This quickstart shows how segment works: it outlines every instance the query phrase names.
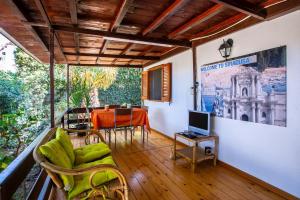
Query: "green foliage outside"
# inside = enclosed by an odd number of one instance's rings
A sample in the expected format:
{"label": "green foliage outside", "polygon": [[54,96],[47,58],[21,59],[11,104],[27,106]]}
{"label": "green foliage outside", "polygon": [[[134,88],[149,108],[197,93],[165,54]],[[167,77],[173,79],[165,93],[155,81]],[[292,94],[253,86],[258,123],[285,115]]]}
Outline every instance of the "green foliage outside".
{"label": "green foliage outside", "polygon": [[5,113],[10,113],[15,111],[15,110],[18,106],[18,102],[19,102],[23,99],[22,94],[21,82],[17,78],[16,74],[10,72],[6,72],[0,71],[0,81],[1,79],[0,86],[0,114]]}
{"label": "green foliage outside", "polygon": [[[15,61],[17,69],[16,73],[0,71],[0,172],[8,166],[10,162],[24,150],[41,132],[49,124],[50,108],[50,99],[49,92],[50,88],[49,69],[49,65],[40,63],[17,48],[15,52]],[[72,67],[70,80],[71,84],[70,99],[71,107],[93,107],[108,104],[117,104],[130,103],[133,105],[140,105],[141,87],[140,89],[141,77],[139,69],[116,68],[94,68]],[[64,65],[55,65],[55,111],[56,115],[66,110],[66,69]]]}
{"label": "green foliage outside", "polygon": [[[0,145],[0,172],[7,167],[12,160],[21,153],[23,149],[31,143],[37,136],[49,123],[49,74],[49,65],[42,64],[37,61],[26,54],[18,48],[15,50],[15,60],[17,69],[16,73],[0,71]],[[63,65],[57,65],[55,68],[55,87],[56,97],[55,101],[57,113],[66,108],[66,102],[65,97],[66,85],[65,70]]]}
{"label": "green foliage outside", "polygon": [[71,86],[70,99],[72,107],[93,107],[98,106],[98,89],[106,89],[112,84],[113,84],[116,78],[116,69],[112,68],[92,68],[74,67],[71,72]]}
{"label": "green foliage outside", "polygon": [[139,69],[127,68],[118,68],[118,69],[115,82],[112,85],[106,89],[99,89],[99,97],[100,103],[101,105],[110,104],[123,104],[125,103],[135,105],[140,105],[141,103],[141,70]]}

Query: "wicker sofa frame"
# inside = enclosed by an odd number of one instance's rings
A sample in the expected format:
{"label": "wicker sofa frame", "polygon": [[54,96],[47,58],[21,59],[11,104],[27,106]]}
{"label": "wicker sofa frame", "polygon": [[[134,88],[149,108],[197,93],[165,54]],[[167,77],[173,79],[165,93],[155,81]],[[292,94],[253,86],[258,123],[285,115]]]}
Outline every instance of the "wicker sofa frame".
{"label": "wicker sofa frame", "polygon": [[[128,185],[126,181],[125,177],[118,167],[114,166],[115,165],[101,164],[91,167],[76,169],[69,169],[58,166],[51,163],[40,153],[39,148],[42,145],[46,143],[55,137],[56,128],[52,128],[38,144],[35,148],[33,152],[33,156],[36,162],[46,171],[48,175],[52,180],[56,187],[62,191],[67,200],[67,192],[63,190],[63,183],[58,175],[61,174],[74,176],[83,174],[87,173],[91,173],[89,180],[90,187],[92,188],[91,196],[98,199],[121,199],[117,197],[119,197],[123,200],[128,200]],[[116,174],[117,179],[106,183],[100,186],[94,186],[92,181],[94,177],[97,173],[108,170],[109,170]],[[106,143],[105,142],[100,132],[96,130],[77,130],[63,129],[70,133],[86,133],[85,142],[87,146],[89,143],[89,137],[94,134],[98,136],[102,142]],[[79,195],[78,199],[84,197],[87,193]]]}

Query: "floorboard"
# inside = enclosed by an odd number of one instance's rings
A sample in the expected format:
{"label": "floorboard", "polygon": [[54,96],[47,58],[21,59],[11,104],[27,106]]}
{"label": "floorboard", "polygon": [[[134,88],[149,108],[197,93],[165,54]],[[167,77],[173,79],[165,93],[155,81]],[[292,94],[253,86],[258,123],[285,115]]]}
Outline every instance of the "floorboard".
{"label": "floorboard", "polygon": [[[115,144],[113,135],[111,144],[112,154],[116,162],[125,175],[130,187],[130,199],[135,200],[154,200],[158,199],[167,200],[239,200],[243,199],[250,200],[283,200],[284,198],[222,166],[218,165],[214,168],[211,160],[199,164],[195,173],[193,173],[189,164],[183,158],[176,161],[170,160],[171,150],[173,146],[173,140],[165,137],[154,131],[149,135],[149,139],[143,143],[140,132],[136,131],[131,145],[129,135],[126,142],[125,140],[124,133],[117,133],[117,143]],[[84,139],[74,136],[72,139],[74,146],[78,147],[84,145]]]}

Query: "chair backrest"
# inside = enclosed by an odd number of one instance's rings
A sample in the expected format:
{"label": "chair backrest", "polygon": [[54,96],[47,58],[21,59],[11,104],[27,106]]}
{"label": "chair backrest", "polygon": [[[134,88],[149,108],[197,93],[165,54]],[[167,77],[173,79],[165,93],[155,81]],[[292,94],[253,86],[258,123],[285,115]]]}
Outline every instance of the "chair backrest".
{"label": "chair backrest", "polygon": [[[114,114],[114,122],[115,128],[120,127],[122,127],[122,124],[117,124],[119,123],[118,120],[118,116],[129,116],[130,118],[130,122],[129,126],[132,126],[132,108],[116,108]],[[128,126],[127,124],[126,126]]]}
{"label": "chair backrest", "polygon": [[122,106],[118,105],[109,105],[110,110],[111,109],[120,108]]}
{"label": "chair backrest", "polygon": [[39,149],[39,147],[45,144],[54,138],[55,138],[57,128],[51,128],[47,134],[43,137],[39,143],[38,143],[33,151],[33,157],[37,164],[38,163],[42,168],[46,169],[47,174],[50,176],[55,185],[59,188],[63,188],[63,183],[59,176],[58,176],[59,174],[54,171],[52,171],[52,169],[54,165],[48,161],[46,157],[42,155],[42,154]]}
{"label": "chair backrest", "polygon": [[141,108],[141,106],[137,105],[132,105],[132,108]]}

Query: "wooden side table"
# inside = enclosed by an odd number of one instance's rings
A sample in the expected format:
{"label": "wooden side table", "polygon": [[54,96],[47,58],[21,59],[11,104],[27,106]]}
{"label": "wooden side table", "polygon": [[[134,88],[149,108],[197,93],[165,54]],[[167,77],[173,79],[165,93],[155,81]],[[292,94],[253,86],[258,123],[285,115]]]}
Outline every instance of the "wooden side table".
{"label": "wooden side table", "polygon": [[[174,143],[173,158],[175,162],[177,158],[177,156],[180,157],[184,158],[191,163],[192,169],[194,173],[196,168],[197,163],[198,163],[205,160],[212,159],[214,160],[214,166],[216,165],[218,154],[218,136],[204,136],[198,135],[194,138],[190,138],[186,136],[181,133],[175,133],[174,138]],[[214,150],[212,154],[206,155],[204,149],[200,147],[199,146],[198,144],[205,141],[213,141],[214,143]],[[192,144],[194,145],[179,149],[176,149],[177,138],[181,138],[185,140],[194,143]]]}

